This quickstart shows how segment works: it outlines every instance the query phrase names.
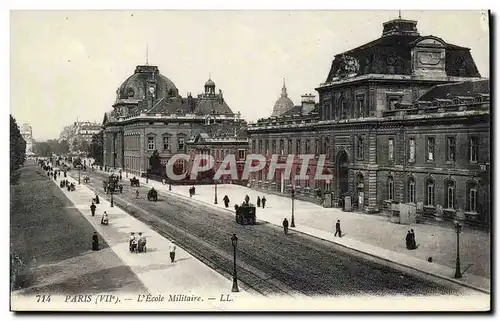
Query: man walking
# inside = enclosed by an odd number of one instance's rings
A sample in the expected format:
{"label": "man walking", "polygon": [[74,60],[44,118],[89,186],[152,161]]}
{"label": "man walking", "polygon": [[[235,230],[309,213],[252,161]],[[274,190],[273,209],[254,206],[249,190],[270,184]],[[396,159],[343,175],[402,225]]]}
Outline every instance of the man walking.
{"label": "man walking", "polygon": [[288,230],[289,224],[287,219],[285,218],[283,221],[282,225],[283,225],[284,230],[284,234],[286,235],[288,234]]}
{"label": "man walking", "polygon": [[340,222],[340,220],[337,220],[337,222],[335,226],[335,229],[336,231],[334,236],[336,237],[338,233],[339,238],[340,237],[342,237],[341,227]]}
{"label": "man walking", "polygon": [[172,243],[170,246],[170,255],[171,263],[174,263],[175,259],[175,253],[176,247],[175,243]]}
{"label": "man walking", "polygon": [[95,216],[96,206],[94,203],[93,201],[90,207],[91,212],[92,216]]}
{"label": "man walking", "polygon": [[266,200],[265,196],[263,196],[261,200],[262,204],[262,208],[264,209],[265,208]]}

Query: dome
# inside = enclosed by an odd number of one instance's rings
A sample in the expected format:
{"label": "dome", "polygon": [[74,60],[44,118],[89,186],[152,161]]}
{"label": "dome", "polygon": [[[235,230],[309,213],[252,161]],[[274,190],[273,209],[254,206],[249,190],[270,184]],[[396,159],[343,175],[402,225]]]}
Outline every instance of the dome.
{"label": "dome", "polygon": [[215,87],[215,83],[210,79],[205,83],[205,87]]}
{"label": "dome", "polygon": [[117,90],[117,103],[124,100],[135,101],[143,100],[147,93],[148,87],[148,82],[152,81],[156,82],[155,94],[157,99],[160,99],[170,97],[177,97],[179,93],[178,89],[172,81],[163,75],[160,74],[157,66],[141,65],[136,67],[134,74],[127,78]]}
{"label": "dome", "polygon": [[273,108],[272,117],[276,117],[281,115],[288,111],[294,107],[294,105],[293,101],[289,98],[288,97],[285,82],[283,82],[283,84],[281,96],[276,102]]}

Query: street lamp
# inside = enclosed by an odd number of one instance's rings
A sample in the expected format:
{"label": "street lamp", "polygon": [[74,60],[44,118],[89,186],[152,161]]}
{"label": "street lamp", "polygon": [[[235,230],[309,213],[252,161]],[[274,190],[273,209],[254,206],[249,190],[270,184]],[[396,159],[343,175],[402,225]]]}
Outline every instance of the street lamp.
{"label": "street lamp", "polygon": [[173,190],[172,189],[171,179],[169,177],[169,191]]}
{"label": "street lamp", "polygon": [[110,177],[110,187],[109,187],[111,198],[110,203],[110,207],[114,207],[114,203],[113,194],[115,186],[115,180],[113,174]]}
{"label": "street lamp", "polygon": [[81,165],[79,164],[77,165],[78,173],[78,184],[82,183],[81,182],[81,174],[80,176]]}
{"label": "street lamp", "polygon": [[149,171],[149,167],[146,172],[146,185],[148,183]]}
{"label": "street lamp", "polygon": [[291,223],[290,227],[295,227],[294,216],[294,204],[295,194],[295,190],[293,187],[291,191],[292,205],[292,212]]}
{"label": "street lamp", "polygon": [[232,292],[239,292],[239,290],[237,282],[236,260],[236,251],[238,238],[235,233],[233,236],[232,235],[231,240],[233,247],[233,251],[234,257],[233,255],[234,260],[233,271],[233,279]]}
{"label": "street lamp", "polygon": [[215,187],[215,195],[214,204],[218,204],[217,195],[217,181],[218,180],[214,179]]}
{"label": "street lamp", "polygon": [[455,221],[455,229],[457,237],[457,250],[456,265],[455,274],[454,278],[458,279],[462,278],[462,276],[460,264],[459,242],[459,237],[461,230],[462,227],[458,221]]}

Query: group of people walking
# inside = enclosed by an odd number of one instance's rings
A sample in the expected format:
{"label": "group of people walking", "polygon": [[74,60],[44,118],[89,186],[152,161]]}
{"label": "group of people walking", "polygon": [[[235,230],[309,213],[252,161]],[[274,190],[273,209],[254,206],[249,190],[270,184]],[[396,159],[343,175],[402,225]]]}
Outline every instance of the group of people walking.
{"label": "group of people walking", "polygon": [[415,234],[413,229],[412,229],[407,233],[406,238],[406,248],[410,250],[413,250],[417,248],[418,246],[416,243]]}

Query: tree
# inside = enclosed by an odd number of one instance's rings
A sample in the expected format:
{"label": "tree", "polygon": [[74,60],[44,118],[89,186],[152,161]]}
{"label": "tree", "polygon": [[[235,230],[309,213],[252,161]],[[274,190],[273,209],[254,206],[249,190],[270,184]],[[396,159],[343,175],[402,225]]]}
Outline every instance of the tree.
{"label": "tree", "polygon": [[24,165],[26,158],[26,143],[20,132],[19,128],[15,119],[10,114],[10,178],[11,184],[16,184],[19,178],[19,174],[18,171],[20,167]]}
{"label": "tree", "polygon": [[39,156],[44,157],[49,157],[52,155],[52,151],[50,145],[46,142],[36,142],[33,147],[34,152]]}
{"label": "tree", "polygon": [[69,142],[66,140],[61,140],[59,144],[59,149],[61,154],[67,154],[69,152],[70,148]]}
{"label": "tree", "polygon": [[102,130],[98,133],[93,135],[90,143],[87,150],[86,151],[88,152],[88,156],[94,158],[96,163],[102,165],[103,163],[103,134]]}

